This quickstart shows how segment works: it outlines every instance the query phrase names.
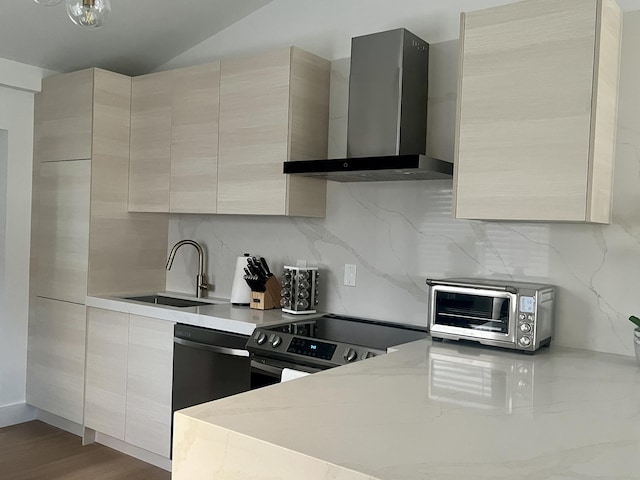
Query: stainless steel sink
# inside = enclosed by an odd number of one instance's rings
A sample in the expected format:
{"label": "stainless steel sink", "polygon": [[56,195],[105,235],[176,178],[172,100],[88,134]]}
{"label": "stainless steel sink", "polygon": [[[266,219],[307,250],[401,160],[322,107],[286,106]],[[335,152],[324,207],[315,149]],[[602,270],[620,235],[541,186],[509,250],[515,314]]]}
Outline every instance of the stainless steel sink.
{"label": "stainless steel sink", "polygon": [[211,305],[216,304],[213,302],[204,302],[192,300],[176,298],[158,295],[148,295],[144,296],[124,297],[124,299],[160,305],[164,305],[178,307],[187,307]]}

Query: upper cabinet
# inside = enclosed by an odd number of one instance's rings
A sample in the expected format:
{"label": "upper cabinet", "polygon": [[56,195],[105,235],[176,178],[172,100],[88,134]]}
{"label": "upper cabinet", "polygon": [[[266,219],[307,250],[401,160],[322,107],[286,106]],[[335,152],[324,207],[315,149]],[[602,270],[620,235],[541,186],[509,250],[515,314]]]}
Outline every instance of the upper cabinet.
{"label": "upper cabinet", "polygon": [[221,62],[151,74],[133,78],[132,85],[129,212],[211,213],[261,215],[283,215],[321,217],[325,216],[326,180],[283,175],[283,161],[327,158],[329,102],[330,62],[296,48],[291,47],[249,57],[226,59]]}
{"label": "upper cabinet", "polygon": [[454,215],[458,218],[494,220],[523,220],[610,223],[621,33],[621,12],[614,0],[530,0],[461,15],[460,65],[454,182]]}
{"label": "upper cabinet", "polygon": [[48,77],[43,81],[43,90],[35,96],[34,125],[34,157],[37,162],[88,159],[92,157],[93,88],[94,73],[92,69],[88,69],[67,74]]}
{"label": "upper cabinet", "polygon": [[287,215],[321,217],[325,215],[326,193],[326,180],[283,175],[282,166],[283,161],[327,158],[330,62],[296,48],[292,47],[249,57],[223,60],[221,64],[218,179],[218,213],[236,214]]}
{"label": "upper cabinet", "polygon": [[219,62],[141,76],[132,79],[131,129],[129,211],[148,212],[216,213],[218,138],[218,123],[220,70]]}
{"label": "upper cabinet", "polygon": [[129,211],[169,212],[170,165],[171,155],[172,72],[161,72],[132,78],[131,122],[130,164],[129,179]]}

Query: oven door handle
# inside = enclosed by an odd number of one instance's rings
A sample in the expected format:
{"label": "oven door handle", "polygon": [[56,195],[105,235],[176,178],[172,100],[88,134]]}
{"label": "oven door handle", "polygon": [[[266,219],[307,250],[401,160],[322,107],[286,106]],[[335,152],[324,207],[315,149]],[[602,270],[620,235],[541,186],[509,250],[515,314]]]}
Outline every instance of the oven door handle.
{"label": "oven door handle", "polygon": [[180,338],[174,337],[174,343],[176,343],[184,346],[208,351],[221,354],[239,357],[249,357],[250,353],[246,350],[232,348],[206,344],[192,341]]}
{"label": "oven door handle", "polygon": [[280,378],[282,374],[283,368],[278,367],[266,364],[252,360],[251,363],[251,368],[260,371],[264,372],[272,376],[276,376],[276,377]]}

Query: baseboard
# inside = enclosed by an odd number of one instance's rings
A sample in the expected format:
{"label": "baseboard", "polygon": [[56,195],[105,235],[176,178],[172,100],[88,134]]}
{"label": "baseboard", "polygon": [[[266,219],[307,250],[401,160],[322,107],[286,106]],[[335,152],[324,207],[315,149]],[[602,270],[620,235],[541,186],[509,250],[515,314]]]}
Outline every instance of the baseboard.
{"label": "baseboard", "polygon": [[156,454],[132,445],[118,439],[109,436],[99,432],[95,432],[95,442],[103,445],[140,460],[165,470],[171,472],[172,466],[171,460]]}
{"label": "baseboard", "polygon": [[24,403],[19,403],[10,405],[0,406],[0,428],[35,420],[37,414],[35,408],[23,402]]}
{"label": "baseboard", "polygon": [[66,431],[80,437],[84,436],[83,435],[83,426],[81,425],[43,410],[38,409],[36,418],[41,421],[48,424],[60,429]]}

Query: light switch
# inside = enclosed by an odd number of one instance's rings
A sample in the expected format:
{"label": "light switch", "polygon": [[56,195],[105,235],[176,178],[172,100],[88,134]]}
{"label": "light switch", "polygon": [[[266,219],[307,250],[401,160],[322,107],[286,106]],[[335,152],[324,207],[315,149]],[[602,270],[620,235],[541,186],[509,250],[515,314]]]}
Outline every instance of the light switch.
{"label": "light switch", "polygon": [[344,275],[344,286],[351,286],[356,287],[356,265],[352,264],[345,264]]}

